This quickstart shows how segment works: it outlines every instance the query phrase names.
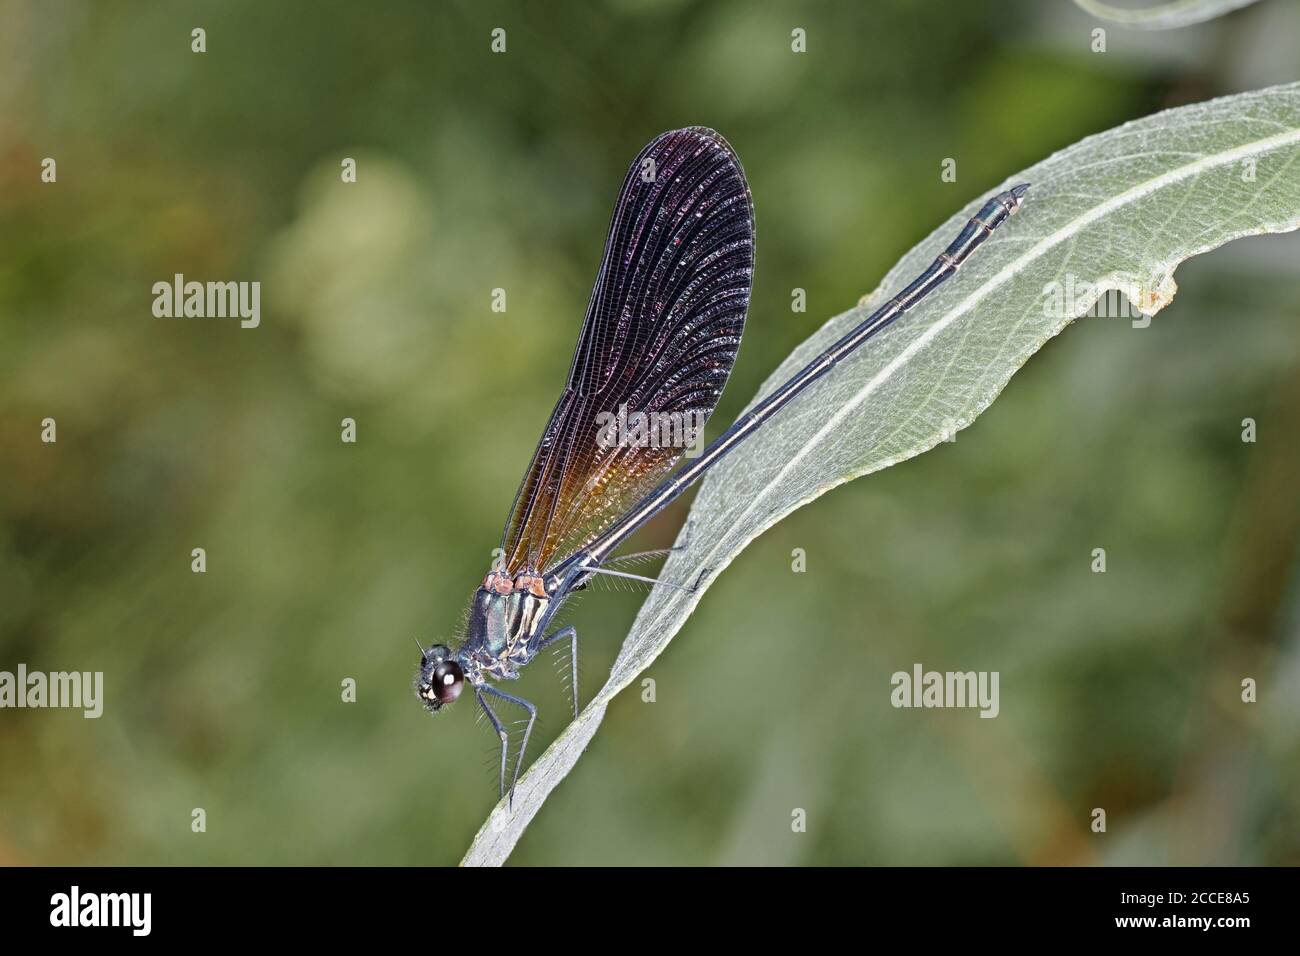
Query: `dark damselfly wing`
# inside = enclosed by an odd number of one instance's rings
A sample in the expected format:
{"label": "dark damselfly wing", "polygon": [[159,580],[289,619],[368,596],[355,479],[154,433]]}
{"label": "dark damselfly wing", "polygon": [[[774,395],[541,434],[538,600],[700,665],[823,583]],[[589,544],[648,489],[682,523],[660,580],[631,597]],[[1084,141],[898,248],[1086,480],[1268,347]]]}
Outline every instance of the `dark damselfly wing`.
{"label": "dark damselfly wing", "polygon": [[702,425],[716,406],[738,353],[752,285],[754,226],[752,200],[739,160],[723,138],[708,128],[688,128],[664,133],[644,148],[629,170],[614,210],[602,260],[567,381],[521,485],[501,542],[505,570],[545,572],[586,544],[673,469],[684,450],[680,442],[627,441],[625,432],[610,443],[610,417],[621,412],[682,416],[677,420]]}

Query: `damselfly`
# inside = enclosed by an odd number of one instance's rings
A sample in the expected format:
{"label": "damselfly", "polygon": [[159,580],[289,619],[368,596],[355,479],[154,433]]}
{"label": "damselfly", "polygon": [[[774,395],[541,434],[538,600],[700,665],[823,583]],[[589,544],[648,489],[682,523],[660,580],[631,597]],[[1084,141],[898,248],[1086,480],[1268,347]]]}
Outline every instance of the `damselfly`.
{"label": "damselfly", "polygon": [[[659,441],[653,422],[702,424],[714,410],[737,355],[752,287],[754,226],[752,198],[739,160],[723,138],[708,128],[689,128],[661,134],[640,153],[628,172],[613,213],[603,257],[566,384],[519,489],[501,544],[501,557],[472,596],[466,629],[455,650],[439,643],[423,650],[416,687],[421,701],[434,714],[457,698],[468,683],[501,743],[499,789],[505,795],[510,737],[493,704],[520,707],[528,717],[509,786],[512,795],[538,711],[532,703],[498,689],[493,682],[513,679],[543,649],[564,642],[569,648],[574,716],[578,715],[577,634],[572,625],[549,632],[549,626],[568,598],[598,574],[639,577],[616,569],[613,550],[801,392],[942,283],[1019,207],[1028,185],[1019,185],[990,199],[919,277],[740,418],[681,470],[669,476],[688,444],[685,428],[672,433],[682,440]],[[622,422],[630,410],[650,423],[629,435],[610,428],[611,416]]]}

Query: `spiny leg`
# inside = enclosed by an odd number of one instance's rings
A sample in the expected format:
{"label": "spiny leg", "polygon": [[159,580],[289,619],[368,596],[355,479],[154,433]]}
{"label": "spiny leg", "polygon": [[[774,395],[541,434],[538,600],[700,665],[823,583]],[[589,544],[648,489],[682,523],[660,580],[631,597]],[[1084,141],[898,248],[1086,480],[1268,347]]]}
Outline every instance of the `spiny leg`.
{"label": "spiny leg", "polygon": [[[537,715],[537,709],[532,703],[521,698],[505,693],[490,685],[484,684],[481,689],[483,693],[490,694],[500,699],[514,704],[522,708],[529,714],[528,721],[517,757],[511,786],[509,790],[510,808],[512,809],[513,794],[517,784],[527,746]],[[505,756],[503,751],[502,764],[502,786],[504,789]],[[508,741],[508,736],[502,742]]]}
{"label": "spiny leg", "polygon": [[666,557],[671,554],[685,550],[689,544],[695,518],[691,516],[687,520],[683,530],[680,543],[668,548],[648,550],[613,556],[602,562],[602,567],[609,567],[627,563],[636,563],[640,561]]}
{"label": "spiny leg", "polygon": [[598,574],[612,576],[618,578],[633,580],[654,585],[661,584],[668,587],[689,592],[693,592],[696,588],[692,586],[684,586],[660,579],[614,570],[604,567],[590,567],[585,569],[593,576]]}
{"label": "spiny leg", "polygon": [[605,566],[609,566],[625,564],[635,564],[667,557],[674,549],[660,549],[635,552],[611,557],[604,562]]}
{"label": "spiny leg", "polygon": [[589,578],[600,574],[647,583],[652,585],[661,584],[671,588],[688,592],[694,592],[703,576],[698,579],[695,585],[685,586],[671,582],[636,574],[615,570],[613,566],[624,563],[634,563],[639,560],[654,557],[663,557],[673,553],[683,551],[688,547],[695,518],[689,517],[681,535],[682,541],[670,548],[632,553],[608,558],[594,565],[583,568],[589,572]]}
{"label": "spiny leg", "polygon": [[508,750],[508,733],[503,724],[487,703],[484,697],[484,690],[492,690],[489,687],[476,688],[476,696],[481,708],[493,726],[501,742],[501,749],[499,779],[499,799],[505,796],[504,780],[506,773]]}
{"label": "spiny leg", "polygon": [[577,639],[576,627],[572,626],[567,626],[543,638],[536,648],[538,652],[566,638],[570,639],[571,647],[571,685],[574,719],[576,720],[579,714],[578,664]]}

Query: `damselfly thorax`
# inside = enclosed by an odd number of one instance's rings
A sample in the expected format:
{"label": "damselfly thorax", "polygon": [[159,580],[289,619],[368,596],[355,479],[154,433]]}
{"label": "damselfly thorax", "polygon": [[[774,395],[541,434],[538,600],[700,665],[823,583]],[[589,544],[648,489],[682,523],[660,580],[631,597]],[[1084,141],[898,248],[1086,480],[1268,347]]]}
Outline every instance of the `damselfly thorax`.
{"label": "damselfly thorax", "polygon": [[472,598],[465,640],[457,655],[470,683],[477,687],[486,679],[515,679],[518,675],[518,669],[528,663],[537,651],[537,645],[550,601],[541,577],[529,571],[513,576],[507,572],[495,570],[488,574]]}

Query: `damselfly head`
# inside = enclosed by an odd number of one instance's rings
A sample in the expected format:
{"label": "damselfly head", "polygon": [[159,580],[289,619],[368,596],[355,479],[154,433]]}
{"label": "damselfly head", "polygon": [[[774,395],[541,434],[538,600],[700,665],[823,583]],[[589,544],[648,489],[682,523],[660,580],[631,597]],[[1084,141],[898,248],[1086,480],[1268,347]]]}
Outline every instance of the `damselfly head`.
{"label": "damselfly head", "polygon": [[430,713],[436,713],[445,705],[454,702],[463,690],[465,679],[463,668],[454,658],[451,651],[446,645],[436,644],[422,651],[422,658],[416,684],[417,695]]}

